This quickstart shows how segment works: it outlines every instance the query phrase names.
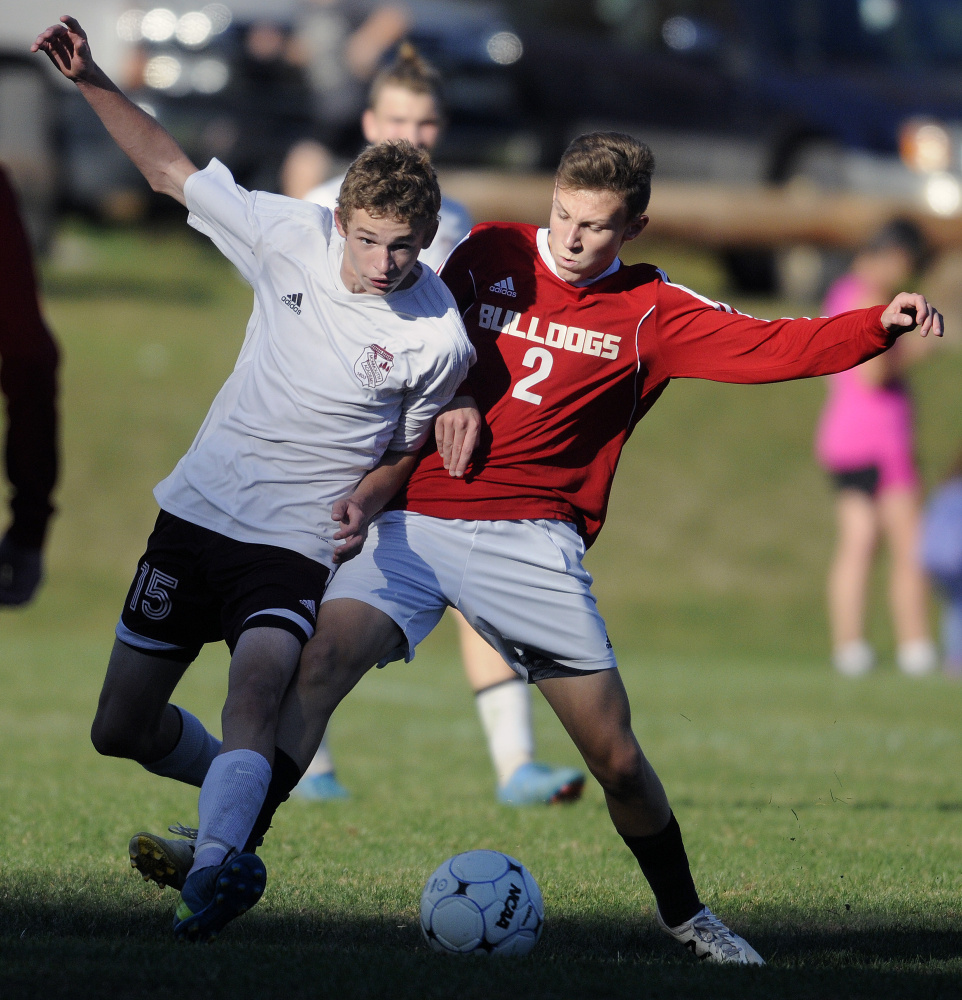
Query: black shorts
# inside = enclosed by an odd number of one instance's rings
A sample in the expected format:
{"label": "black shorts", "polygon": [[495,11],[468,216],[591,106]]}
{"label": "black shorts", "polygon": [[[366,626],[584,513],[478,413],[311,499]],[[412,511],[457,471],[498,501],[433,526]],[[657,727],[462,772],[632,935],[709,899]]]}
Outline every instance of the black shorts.
{"label": "black shorts", "polygon": [[837,490],[854,490],[873,498],[877,495],[880,478],[880,470],[878,466],[869,466],[855,469],[840,471],[835,471],[830,474]]}
{"label": "black shorts", "polygon": [[117,638],[140,651],[181,662],[191,663],[205,643],[225,640],[232,653],[243,630],[256,627],[272,627],[288,631],[304,645],[314,634],[318,607],[329,576],[328,568],[301,554],[280,547],[236,541],[161,510],[131,586],[116,631]]}

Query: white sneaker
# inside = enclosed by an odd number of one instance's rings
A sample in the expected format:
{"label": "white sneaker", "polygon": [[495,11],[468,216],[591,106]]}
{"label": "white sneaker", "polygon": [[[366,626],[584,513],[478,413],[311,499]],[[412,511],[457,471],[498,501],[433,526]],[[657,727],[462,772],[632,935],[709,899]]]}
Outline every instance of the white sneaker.
{"label": "white sneaker", "polygon": [[903,643],[897,648],[896,659],[899,670],[907,676],[918,677],[934,673],[938,666],[938,653],[934,643],[929,640],[922,639]]}
{"label": "white sneaker", "polygon": [[660,927],[691,951],[693,955],[701,960],[717,963],[752,965],[765,965],[764,959],[742,938],[729,929],[707,906],[688,921],[675,927],[668,926],[656,909],[657,921]]}
{"label": "white sneaker", "polygon": [[855,640],[838,647],[833,653],[833,663],[838,673],[848,677],[859,677],[871,672],[875,665],[875,655],[871,646],[863,640]]}

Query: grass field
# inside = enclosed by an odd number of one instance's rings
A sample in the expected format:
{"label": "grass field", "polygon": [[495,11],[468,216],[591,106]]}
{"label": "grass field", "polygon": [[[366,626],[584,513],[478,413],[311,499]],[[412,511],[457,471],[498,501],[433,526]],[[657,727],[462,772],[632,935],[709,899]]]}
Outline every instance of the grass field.
{"label": "grass field", "polygon": [[[140,881],[127,868],[126,841],[133,832],[196,819],[195,791],[96,756],[86,740],[120,602],[155,513],[149,490],[183,452],[235,357],[251,300],[247,289],[206,245],[178,231],[141,234],[70,229],[46,269],[47,312],[63,346],[64,470],[45,586],[34,606],[0,615],[0,997],[535,997],[957,997],[962,995],[962,808],[961,687],[941,677],[911,682],[895,674],[879,578],[871,633],[884,655],[877,675],[855,683],[837,679],[828,668],[821,582],[831,541],[831,497],[810,457],[810,439],[824,388],[813,382],[750,388],[683,382],[672,386],[636,435],[623,460],[606,530],[589,559],[634,706],[635,729],[669,789],[703,897],[770,960],[765,970],[699,967],[654,928],[650,893],[610,824],[596,784],[575,807],[517,811],[496,805],[483,741],[446,626],[424,644],[415,664],[369,675],[331,724],[341,777],[354,793],[350,801],[322,807],[295,802],[280,813],[263,852],[270,876],[265,900],[210,947],[174,946],[169,931],[174,897]],[[484,845],[520,856],[542,886],[548,917],[537,951],[523,960],[454,960],[429,953],[417,928],[417,903],[424,878],[448,854]],[[945,349],[916,373],[924,473],[934,483],[962,440],[962,355]],[[179,699],[217,730],[227,652],[212,647],[189,673]],[[715,296],[725,294],[716,268],[699,255],[664,247],[651,256],[677,279]],[[575,764],[575,752],[542,701],[535,696],[540,757]],[[759,316],[812,311],[803,304],[736,302]]]}

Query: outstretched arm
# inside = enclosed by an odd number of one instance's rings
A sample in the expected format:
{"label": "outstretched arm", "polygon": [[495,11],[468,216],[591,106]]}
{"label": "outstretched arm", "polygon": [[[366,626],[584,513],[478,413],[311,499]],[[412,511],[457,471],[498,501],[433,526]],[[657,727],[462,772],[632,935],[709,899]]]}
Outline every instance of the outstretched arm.
{"label": "outstretched arm", "polygon": [[197,169],[171,135],[154,119],[131,101],[122,93],[93,60],[85,32],[75,18],[65,14],[59,24],[53,25],[40,34],[31,47],[32,52],[43,51],[64,76],[73,81],[118,145],[145,177],[153,190],[170,196],[185,205],[184,183]]}

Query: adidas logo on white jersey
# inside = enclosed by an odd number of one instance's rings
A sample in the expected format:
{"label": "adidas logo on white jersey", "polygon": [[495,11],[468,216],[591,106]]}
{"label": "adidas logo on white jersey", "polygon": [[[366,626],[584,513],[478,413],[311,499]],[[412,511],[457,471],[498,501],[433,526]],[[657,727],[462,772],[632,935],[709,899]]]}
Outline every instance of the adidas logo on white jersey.
{"label": "adidas logo on white jersey", "polygon": [[512,297],[516,297],[516,292],[514,286],[512,277],[508,277],[488,287],[490,291]]}
{"label": "adidas logo on white jersey", "polygon": [[280,300],[290,308],[295,314],[300,315],[302,310],[300,308],[303,296],[303,293],[299,292],[283,296]]}

